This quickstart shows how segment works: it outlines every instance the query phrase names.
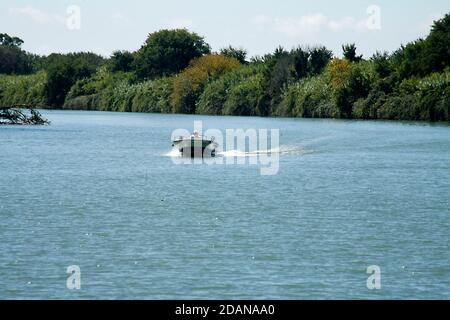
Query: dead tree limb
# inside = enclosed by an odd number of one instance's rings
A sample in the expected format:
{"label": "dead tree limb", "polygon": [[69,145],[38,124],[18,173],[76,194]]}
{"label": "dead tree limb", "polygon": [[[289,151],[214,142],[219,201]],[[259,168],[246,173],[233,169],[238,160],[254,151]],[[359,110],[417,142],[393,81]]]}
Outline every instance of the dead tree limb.
{"label": "dead tree limb", "polygon": [[[51,124],[47,119],[43,118],[41,114],[31,106],[27,105],[13,105],[15,106],[0,107],[0,124],[21,125],[40,125]],[[27,108],[29,111],[29,115],[25,114],[20,108]]]}

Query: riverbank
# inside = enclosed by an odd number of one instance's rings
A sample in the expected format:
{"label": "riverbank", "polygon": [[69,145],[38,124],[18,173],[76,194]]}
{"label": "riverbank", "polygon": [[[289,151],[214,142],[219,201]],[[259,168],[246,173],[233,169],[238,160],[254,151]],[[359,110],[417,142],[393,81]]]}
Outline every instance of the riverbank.
{"label": "riverbank", "polygon": [[[391,54],[378,52],[366,60],[358,54],[355,44],[343,45],[343,59],[324,47],[299,47],[288,51],[281,47],[262,57],[254,57],[247,61],[245,50],[228,47],[215,54],[201,36],[184,30],[163,30],[150,34],[145,44],[135,53],[116,51],[108,60],[92,53],[54,54],[41,59],[34,73],[25,75],[0,75],[0,105],[29,104],[60,109],[194,114],[318,118],[450,121],[450,60],[449,55],[450,14],[443,18],[435,22],[428,36],[406,45]],[[183,53],[173,57],[174,48]],[[189,51],[190,46],[197,48],[195,52]]]}
{"label": "riverbank", "polygon": [[[370,91],[365,98],[361,98],[353,103],[349,112],[343,115],[343,105],[338,104],[335,96],[344,89],[332,87],[333,79],[326,79],[327,75],[321,75],[290,84],[283,93],[277,107],[266,113],[258,112],[261,98],[253,96],[259,90],[243,92],[233,88],[248,85],[245,81],[254,81],[245,77],[231,88],[226,88],[225,79],[218,79],[207,86],[199,97],[195,114],[218,115],[232,115],[286,117],[374,119],[399,120],[444,121],[450,120],[450,93],[449,89],[450,73],[449,70],[420,79],[408,79],[401,84],[396,92],[389,93]],[[45,71],[35,75],[23,76],[0,76],[2,94],[0,104],[7,105],[21,103],[35,105],[43,108],[84,110],[167,113],[183,113],[174,109],[171,100],[171,79],[162,79],[140,83],[125,83],[121,81],[115,81],[101,90],[95,90],[95,93],[78,95],[72,91],[68,96],[64,104],[60,106],[47,106],[45,100]],[[364,62],[352,67],[361,73],[374,66],[372,62]],[[228,78],[239,77],[248,72],[251,67],[243,67],[233,73],[229,74]],[[112,75],[101,69],[97,75],[103,81]],[[93,80],[85,82],[89,86]],[[244,95],[249,95],[252,99]]]}

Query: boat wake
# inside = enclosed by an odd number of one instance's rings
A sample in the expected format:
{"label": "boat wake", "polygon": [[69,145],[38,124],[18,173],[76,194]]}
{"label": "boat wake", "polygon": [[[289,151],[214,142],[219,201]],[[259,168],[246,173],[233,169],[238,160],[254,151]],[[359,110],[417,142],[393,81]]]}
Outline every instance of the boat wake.
{"label": "boat wake", "polygon": [[256,157],[260,155],[269,155],[273,154],[284,155],[302,155],[308,152],[301,147],[295,146],[280,146],[282,147],[266,150],[261,150],[249,151],[245,152],[240,150],[230,150],[226,151],[218,152],[217,156],[228,157]]}
{"label": "boat wake", "polygon": [[164,155],[164,156],[169,157],[173,157],[171,158],[177,157],[181,157],[182,155],[182,154],[179,150],[174,148],[175,149],[173,149],[169,152]]}
{"label": "boat wake", "polygon": [[[243,151],[239,150],[234,150],[220,151],[216,153],[216,157],[238,157],[236,158],[243,157],[257,157],[261,155],[269,155],[273,154],[284,155],[302,155],[307,154],[313,152],[310,150],[306,150],[300,146],[281,146],[277,148],[266,150]],[[182,154],[176,149],[172,149],[171,151],[165,154],[165,156],[170,157],[182,157]]]}

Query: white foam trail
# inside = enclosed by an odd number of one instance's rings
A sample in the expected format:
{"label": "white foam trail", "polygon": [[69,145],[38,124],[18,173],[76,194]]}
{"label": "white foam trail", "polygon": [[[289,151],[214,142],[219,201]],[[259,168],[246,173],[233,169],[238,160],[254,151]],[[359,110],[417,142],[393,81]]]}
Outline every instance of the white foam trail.
{"label": "white foam trail", "polygon": [[231,150],[219,152],[217,154],[218,156],[227,157],[254,157],[260,155],[268,154],[291,155],[301,155],[307,153],[302,147],[294,146],[280,146],[282,147],[266,150],[258,150],[247,152],[242,151],[238,150]]}
{"label": "white foam trail", "polygon": [[[311,150],[306,150],[300,146],[280,146],[282,147],[265,150],[256,150],[247,152],[239,150],[235,150],[221,151],[216,153],[216,156],[221,157],[256,157],[260,155],[274,154],[285,155],[303,155],[312,152]],[[181,157],[182,155],[178,149],[174,148],[169,152],[163,155],[169,157]]]}
{"label": "white foam trail", "polygon": [[171,157],[181,157],[182,154],[181,153],[178,149],[172,149],[171,151],[164,155],[164,156]]}
{"label": "white foam trail", "polygon": [[228,150],[230,151],[226,151],[218,152],[217,154],[218,156],[227,157],[244,157],[251,156],[251,154],[247,152],[245,152],[238,150]]}

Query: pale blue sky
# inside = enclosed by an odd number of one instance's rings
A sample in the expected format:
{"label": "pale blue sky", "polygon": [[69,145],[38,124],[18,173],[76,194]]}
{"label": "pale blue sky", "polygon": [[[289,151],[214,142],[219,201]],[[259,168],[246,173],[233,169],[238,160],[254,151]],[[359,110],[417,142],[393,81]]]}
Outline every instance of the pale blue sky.
{"label": "pale blue sky", "polygon": [[[135,50],[140,47],[149,33],[164,28],[185,27],[204,36],[214,51],[228,45],[241,46],[247,49],[250,55],[259,55],[273,51],[279,45],[289,48],[300,45],[322,44],[333,50],[336,55],[341,55],[341,43],[355,42],[360,52],[367,56],[378,50],[391,51],[410,41],[426,35],[433,19],[439,18],[450,11],[450,0],[413,1],[401,0],[346,0],[334,1],[316,0],[312,1],[292,0],[256,0],[252,1],[234,0],[221,1],[207,0],[164,0],[160,1],[146,0],[109,1],[103,0],[40,0],[34,1],[14,0],[2,0],[0,4],[0,31],[21,37],[25,42],[24,49],[35,53],[46,54],[51,52],[92,51],[106,55],[117,49]],[[67,8],[71,5],[77,5],[81,11],[81,28],[74,30],[67,28]],[[368,15],[367,10],[373,4],[381,9],[381,29],[367,28],[367,19],[371,17],[376,19],[376,15]]]}

